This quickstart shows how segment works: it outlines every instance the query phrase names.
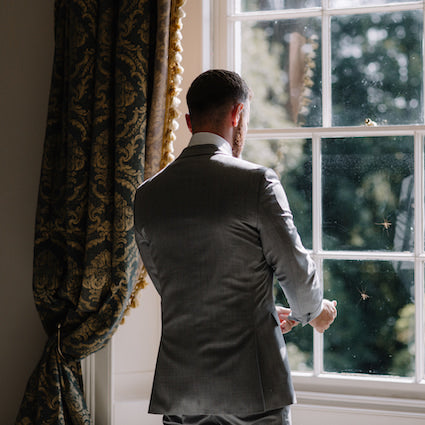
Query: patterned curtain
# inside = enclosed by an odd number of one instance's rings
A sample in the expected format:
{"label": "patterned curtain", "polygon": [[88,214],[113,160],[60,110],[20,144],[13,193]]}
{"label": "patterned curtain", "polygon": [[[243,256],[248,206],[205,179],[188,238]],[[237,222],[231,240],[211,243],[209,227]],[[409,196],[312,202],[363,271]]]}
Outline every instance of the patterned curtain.
{"label": "patterned curtain", "polygon": [[[55,0],[55,53],[45,142],[39,189],[34,248],[33,288],[35,303],[48,338],[44,351],[28,383],[16,421],[18,425],[90,424],[91,420],[84,398],[80,360],[104,347],[117,328],[129,303],[134,304],[136,282],[141,267],[133,232],[133,199],[135,190],[142,180],[172,160],[172,144],[181,75],[180,58],[180,35],[183,0]],[[143,287],[143,275],[137,286]]]}

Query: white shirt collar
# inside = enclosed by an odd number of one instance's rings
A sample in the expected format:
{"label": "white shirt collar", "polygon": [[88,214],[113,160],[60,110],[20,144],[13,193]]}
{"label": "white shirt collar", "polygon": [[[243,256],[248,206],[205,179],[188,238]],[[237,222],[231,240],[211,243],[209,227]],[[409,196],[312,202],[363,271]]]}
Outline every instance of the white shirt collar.
{"label": "white shirt collar", "polygon": [[227,140],[216,134],[207,132],[199,132],[192,135],[188,147],[199,145],[212,144],[218,147],[219,150],[226,154],[232,155],[232,149],[230,145]]}

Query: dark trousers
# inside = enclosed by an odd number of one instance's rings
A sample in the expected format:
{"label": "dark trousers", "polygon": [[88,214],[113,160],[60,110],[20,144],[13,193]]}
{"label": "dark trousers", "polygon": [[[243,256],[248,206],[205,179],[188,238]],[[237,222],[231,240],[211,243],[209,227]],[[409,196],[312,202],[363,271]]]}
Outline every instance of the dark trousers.
{"label": "dark trousers", "polygon": [[283,408],[246,416],[224,415],[184,415],[180,416],[172,415],[164,415],[163,420],[163,425],[291,425],[291,418],[290,405]]}

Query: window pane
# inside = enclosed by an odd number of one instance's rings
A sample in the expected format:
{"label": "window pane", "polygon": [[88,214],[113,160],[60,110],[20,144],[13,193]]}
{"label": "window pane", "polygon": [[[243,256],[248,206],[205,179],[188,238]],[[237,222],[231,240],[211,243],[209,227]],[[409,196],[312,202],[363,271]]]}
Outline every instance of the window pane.
{"label": "window pane", "polygon": [[324,371],[336,372],[407,376],[414,376],[415,305],[413,300],[414,286],[413,281],[402,283],[389,262],[379,261],[324,261],[325,297],[338,300],[338,317],[324,335]]}
{"label": "window pane", "polygon": [[241,0],[241,12],[263,11],[304,8],[317,7],[321,6],[321,0]]}
{"label": "window pane", "polygon": [[280,176],[282,184],[286,192],[290,206],[294,216],[294,220],[303,243],[306,248],[312,249],[312,148],[311,139],[292,139],[290,140],[247,140],[243,152],[243,158],[250,161],[258,163],[273,169]]}
{"label": "window pane", "polygon": [[374,5],[382,5],[394,3],[400,3],[409,2],[413,0],[330,0],[330,7],[334,8],[353,7],[367,5],[371,6]]}
{"label": "window pane", "polygon": [[413,173],[414,160],[413,155],[413,137],[407,136],[398,137],[367,137],[322,139],[322,176],[323,192],[322,196],[323,214],[323,248],[329,250],[412,250],[411,245],[401,246],[402,241],[395,240],[395,223],[398,218],[398,208],[404,179]]}
{"label": "window pane", "polygon": [[241,22],[241,72],[255,94],[251,103],[251,117],[250,124],[251,128],[279,128],[299,126],[321,126],[321,101],[320,18],[273,21]]}
{"label": "window pane", "polygon": [[422,56],[423,12],[419,10],[401,12],[343,16],[333,17],[331,22],[332,56],[332,122],[334,126],[363,125],[367,117],[379,124],[393,125],[423,123],[422,101],[423,97],[422,72]]}

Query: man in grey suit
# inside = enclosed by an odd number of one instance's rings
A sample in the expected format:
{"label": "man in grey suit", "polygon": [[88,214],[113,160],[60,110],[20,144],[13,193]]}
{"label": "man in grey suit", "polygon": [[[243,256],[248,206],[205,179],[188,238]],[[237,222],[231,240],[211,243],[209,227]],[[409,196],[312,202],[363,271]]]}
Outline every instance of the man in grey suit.
{"label": "man in grey suit", "polygon": [[[324,332],[336,317],[336,303],[324,299],[314,263],[304,248],[296,230],[285,193],[276,174],[271,170],[240,158],[248,124],[251,93],[245,82],[235,73],[223,70],[209,70],[195,79],[187,94],[189,113],[186,117],[192,136],[188,146],[174,162],[139,187],[135,199],[135,219],[136,239],[145,266],[161,298],[162,316],[162,333],[149,409],[151,413],[163,414],[163,424],[290,424],[290,406],[295,399],[283,336],[297,322],[312,325],[318,332]],[[273,296],[273,276],[277,277],[292,310],[275,307]]]}

